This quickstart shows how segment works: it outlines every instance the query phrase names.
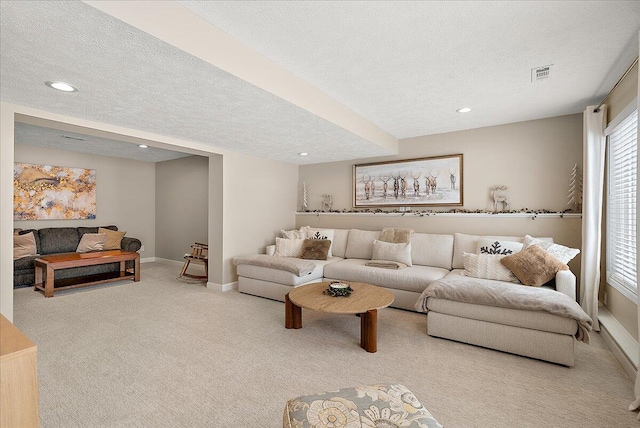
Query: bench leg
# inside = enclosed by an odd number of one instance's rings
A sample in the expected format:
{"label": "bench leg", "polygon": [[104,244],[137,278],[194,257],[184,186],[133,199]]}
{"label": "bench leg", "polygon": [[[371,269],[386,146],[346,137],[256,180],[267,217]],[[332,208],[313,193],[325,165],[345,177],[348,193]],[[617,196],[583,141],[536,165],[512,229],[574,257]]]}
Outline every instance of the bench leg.
{"label": "bench leg", "polygon": [[47,264],[46,270],[45,291],[45,297],[53,297],[54,295],[54,269],[48,265]]}
{"label": "bench leg", "polygon": [[140,280],[140,259],[139,255],[135,258],[134,265],[134,282],[139,282]]}

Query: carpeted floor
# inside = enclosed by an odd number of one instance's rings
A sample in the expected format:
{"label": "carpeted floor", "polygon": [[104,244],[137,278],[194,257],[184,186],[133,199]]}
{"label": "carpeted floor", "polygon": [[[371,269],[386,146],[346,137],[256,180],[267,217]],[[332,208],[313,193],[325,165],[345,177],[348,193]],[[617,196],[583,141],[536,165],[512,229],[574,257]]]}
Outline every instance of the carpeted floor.
{"label": "carpeted floor", "polygon": [[303,310],[303,329],[285,330],[283,303],[233,292],[214,292],[199,284],[176,280],[180,266],[156,262],[143,264],[141,283],[124,282],[57,293],[54,298],[47,299],[30,289],[15,290],[15,324],[38,345],[41,427],[280,427],[285,401],[298,395],[364,384],[400,382],[410,388],[445,427],[639,427],[635,413],[626,410],[633,397],[633,384],[598,335],[593,333],[591,345],[577,344],[575,367],[571,368],[426,336],[426,315],[388,308],[380,311],[378,352],[370,355],[359,347],[359,319],[353,316],[329,316]]}

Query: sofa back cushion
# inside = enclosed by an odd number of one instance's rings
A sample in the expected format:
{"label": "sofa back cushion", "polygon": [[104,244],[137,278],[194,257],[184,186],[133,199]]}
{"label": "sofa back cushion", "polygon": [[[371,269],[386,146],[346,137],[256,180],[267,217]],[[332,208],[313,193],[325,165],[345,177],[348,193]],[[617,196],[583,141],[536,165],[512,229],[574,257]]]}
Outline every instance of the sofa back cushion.
{"label": "sofa back cushion", "polygon": [[379,238],[381,231],[367,231],[355,229],[350,229],[345,254],[345,258],[353,258],[370,260],[373,255],[373,242]]}
{"label": "sofa back cushion", "polygon": [[76,227],[60,227],[58,228],[48,228],[40,229],[38,232],[40,239],[40,254],[44,255],[49,254],[71,252],[75,252],[78,246],[80,238]]}
{"label": "sofa back cushion", "polygon": [[451,270],[452,266],[452,262],[454,245],[454,239],[453,235],[430,234],[420,233],[413,233],[411,236],[411,255],[413,264],[418,265],[438,267]]}
{"label": "sofa back cushion", "polygon": [[[455,269],[464,269],[463,253],[477,253],[478,241],[482,238],[488,238],[500,241],[509,241],[523,243],[524,237],[522,236],[493,236],[487,235],[483,236],[479,235],[473,235],[458,233],[454,233],[454,246],[453,263],[452,267]],[[538,238],[543,240],[553,242],[553,238],[544,237],[546,238]]]}
{"label": "sofa back cushion", "polygon": [[331,247],[332,251],[332,255],[336,257],[340,257],[344,258],[345,256],[348,241],[349,231],[348,229],[334,229],[334,239]]}

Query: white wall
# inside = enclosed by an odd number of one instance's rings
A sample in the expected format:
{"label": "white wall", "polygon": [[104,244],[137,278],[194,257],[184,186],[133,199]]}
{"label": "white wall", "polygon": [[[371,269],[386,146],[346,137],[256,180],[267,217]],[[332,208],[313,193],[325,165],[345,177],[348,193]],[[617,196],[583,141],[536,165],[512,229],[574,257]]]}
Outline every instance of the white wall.
{"label": "white wall", "polygon": [[298,166],[254,157],[238,153],[226,153],[223,158],[223,181],[224,239],[223,280],[225,284],[237,281],[237,274],[232,262],[233,256],[253,254],[264,251],[265,246],[272,243],[276,234],[282,229],[294,227],[295,221],[296,198],[298,183]]}
{"label": "white wall", "polygon": [[115,224],[121,231],[127,231],[126,236],[140,239],[146,250],[140,254],[142,258],[154,256],[155,240],[155,163],[146,162],[39,147],[26,144],[15,144],[15,162],[96,169],[96,219],[86,220],[46,220],[14,221],[14,227],[25,229],[37,229],[49,227],[76,227],[80,226],[93,227]]}
{"label": "white wall", "polygon": [[208,243],[208,210],[209,158],[200,156],[191,156],[162,162],[155,163],[156,190],[155,209],[156,222],[155,233],[156,239],[155,256],[161,258],[172,260],[182,261],[185,253],[190,251],[190,247],[194,242]]}

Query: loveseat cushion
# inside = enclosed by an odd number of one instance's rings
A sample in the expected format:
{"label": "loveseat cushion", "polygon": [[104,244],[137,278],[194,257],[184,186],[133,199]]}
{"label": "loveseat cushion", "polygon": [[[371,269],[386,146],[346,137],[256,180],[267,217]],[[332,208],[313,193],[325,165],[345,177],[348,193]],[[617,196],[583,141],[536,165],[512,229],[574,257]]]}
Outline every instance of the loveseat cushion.
{"label": "loveseat cushion", "polygon": [[450,235],[432,234],[418,233],[411,234],[411,248],[412,264],[435,267],[451,270],[452,266],[452,262],[454,242],[454,237]]}
{"label": "loveseat cushion", "polygon": [[58,253],[75,252],[79,243],[80,238],[76,227],[63,227],[61,228],[45,228],[38,231],[40,238],[40,254],[44,255]]}
{"label": "loveseat cushion", "polygon": [[28,270],[33,271],[34,269],[34,260],[40,256],[36,255],[33,255],[35,256],[29,256],[14,260],[14,272],[24,270]]}
{"label": "loveseat cushion", "polygon": [[333,263],[324,267],[324,277],[330,279],[369,283],[373,285],[382,286],[388,288],[410,291],[420,293],[432,282],[442,278],[448,274],[449,270],[436,267],[420,266],[413,266],[397,270],[393,270],[368,266],[365,265],[371,260],[353,259],[346,259],[337,263]]}
{"label": "loveseat cushion", "polygon": [[485,321],[494,323],[568,335],[574,335],[579,327],[574,319],[561,317],[544,311],[527,311],[516,309],[482,305],[461,302],[443,299],[429,298],[427,301],[427,307],[430,311],[475,320]]}
{"label": "loveseat cushion", "polygon": [[340,258],[334,257],[326,261],[318,260],[305,260],[311,262],[316,265],[315,269],[308,275],[300,276],[290,272],[282,270],[260,266],[245,264],[241,264],[237,266],[237,272],[238,276],[256,279],[285,285],[294,286],[300,285],[317,279],[322,278],[324,266],[343,260]]}
{"label": "loveseat cushion", "polygon": [[345,253],[345,257],[349,259],[366,259],[371,260],[373,253],[373,242],[379,238],[381,231],[369,231],[354,229],[350,229]]}

